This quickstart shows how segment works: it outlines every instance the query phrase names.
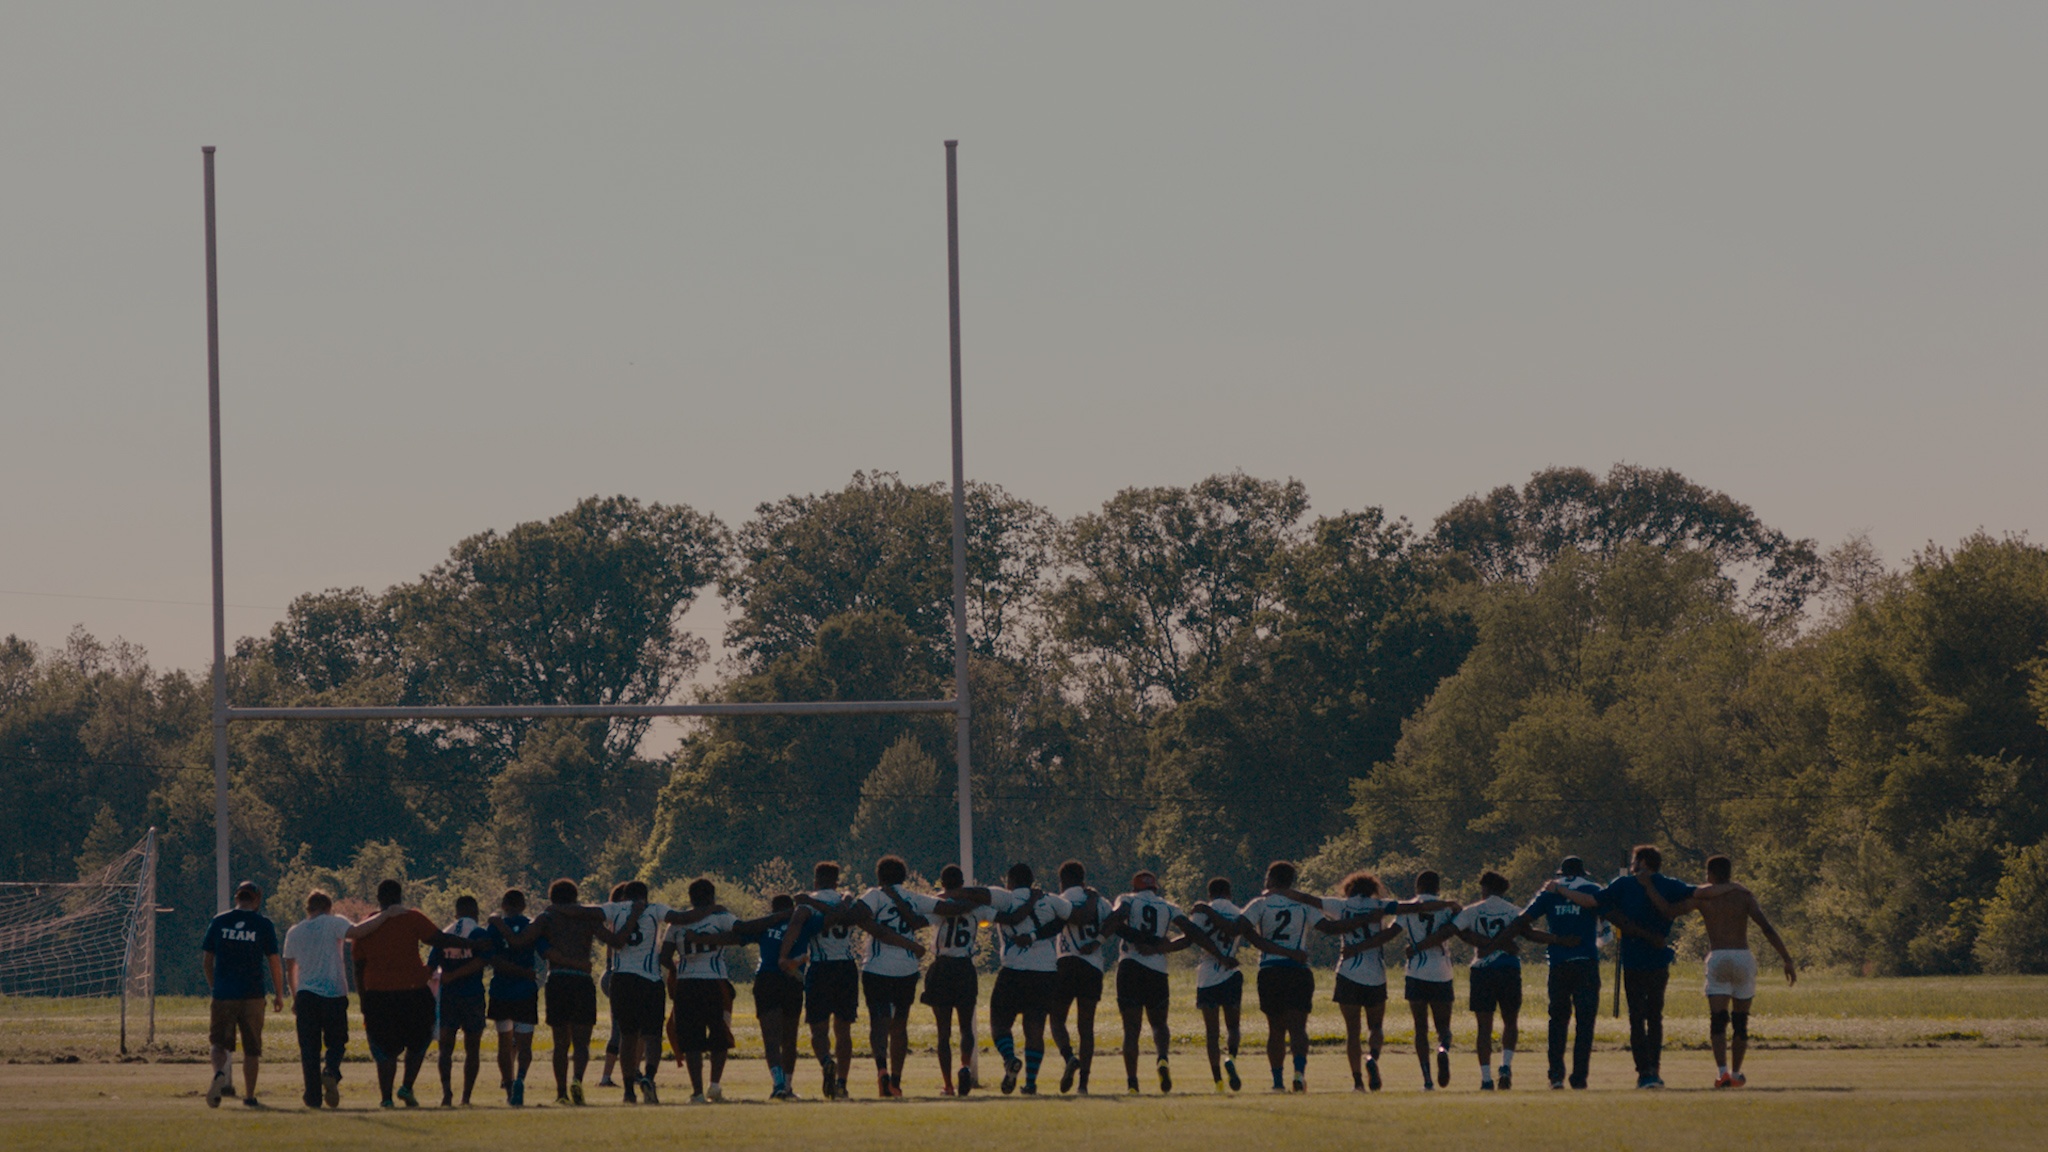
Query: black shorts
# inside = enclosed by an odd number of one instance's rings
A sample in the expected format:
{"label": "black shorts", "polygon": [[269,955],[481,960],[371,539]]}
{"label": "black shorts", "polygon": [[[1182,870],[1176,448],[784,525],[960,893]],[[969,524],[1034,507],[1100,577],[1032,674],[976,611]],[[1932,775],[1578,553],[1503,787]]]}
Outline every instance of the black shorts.
{"label": "black shorts", "polygon": [[1054,986],[1054,995],[1058,1004],[1065,1005],[1077,1000],[1096,1002],[1101,999],[1104,979],[1103,970],[1079,956],[1067,956],[1057,959]]}
{"label": "black shorts", "polygon": [[916,973],[899,976],[877,975],[862,972],[861,983],[864,1000],[872,1019],[892,1019],[906,1017],[916,1002],[918,977]]}
{"label": "black shorts", "polygon": [[471,1036],[479,1036],[485,1027],[485,1000],[481,996],[470,998],[443,995],[438,1002],[438,1026],[441,1031],[457,1030]]}
{"label": "black shorts", "polygon": [[1404,981],[1404,998],[1411,1003],[1453,1003],[1455,999],[1454,981],[1435,981],[1406,977]]}
{"label": "black shorts", "polygon": [[801,980],[778,969],[757,974],[753,983],[753,995],[757,1017],[777,1012],[796,1016],[803,1012],[805,997],[804,985]]}
{"label": "black shorts", "polygon": [[1050,1012],[1056,992],[1056,975],[1052,972],[1003,968],[997,973],[990,1000],[991,1019]]}
{"label": "black shorts", "polygon": [[1217,1007],[1237,1008],[1241,1006],[1244,984],[1242,971],[1232,971],[1224,980],[1210,986],[1198,986],[1196,993],[1197,1008]]}
{"label": "black shorts", "polygon": [[434,1033],[436,1022],[436,1004],[432,990],[423,987],[396,991],[363,991],[360,997],[365,1031],[374,1059],[389,1061],[409,1052],[424,1052]]}
{"label": "black shorts", "polygon": [[1476,1013],[1491,1013],[1497,1011],[1519,1013],[1522,1000],[1522,973],[1519,965],[1506,965],[1495,967],[1474,967],[1469,970],[1470,1009]]}
{"label": "black shorts", "polygon": [[1335,977],[1333,1002],[1340,1005],[1353,1005],[1369,1007],[1383,1006],[1389,997],[1386,984],[1365,984],[1350,979],[1342,975]]}
{"label": "black shorts", "polygon": [[587,972],[571,969],[560,969],[550,972],[545,987],[546,1022],[552,1028],[577,1027],[594,1027],[598,1018],[596,983]]}
{"label": "black shorts", "polygon": [[1308,1012],[1313,1008],[1314,974],[1309,968],[1289,965],[1261,967],[1256,980],[1260,1012],[1269,1015],[1284,1012]]}
{"label": "black shorts", "polygon": [[674,1012],[677,1033],[676,1046],[679,1051],[689,1053],[729,1050],[734,1045],[725,1020],[728,1003],[727,981],[715,978],[678,979],[674,985]]}
{"label": "black shorts", "polygon": [[806,1022],[815,1025],[836,1017],[850,1022],[858,1019],[859,971],[857,964],[850,959],[841,961],[817,961],[810,965],[805,978],[805,1004]]}
{"label": "black shorts", "polygon": [[924,990],[920,998],[921,1002],[936,1008],[974,1008],[978,1001],[978,974],[971,959],[967,957],[952,956],[936,958],[926,973]]}
{"label": "black shorts", "polygon": [[660,1036],[666,1016],[666,992],[661,981],[629,973],[614,973],[610,986],[611,1015],[615,1033],[622,1031],[641,1036]]}
{"label": "black shorts", "polygon": [[486,1017],[493,1022],[503,1021],[537,1027],[539,1021],[539,995],[513,999],[499,996],[495,991],[489,997]]}
{"label": "black shorts", "polygon": [[1119,1006],[1150,1009],[1155,1008],[1163,1009],[1168,1005],[1170,997],[1167,973],[1147,966],[1130,959],[1124,959],[1118,965],[1116,977],[1116,998]]}

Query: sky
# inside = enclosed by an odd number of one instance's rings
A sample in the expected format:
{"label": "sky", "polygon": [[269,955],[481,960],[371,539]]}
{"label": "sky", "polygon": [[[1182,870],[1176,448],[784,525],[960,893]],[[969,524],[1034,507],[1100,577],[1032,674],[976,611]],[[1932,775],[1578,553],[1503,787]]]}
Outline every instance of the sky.
{"label": "sky", "polygon": [[[1200,4],[6,5],[0,23],[0,631],[55,645],[75,626],[142,645],[159,665],[202,668],[210,653],[201,145],[217,145],[229,636],[262,633],[300,592],[413,580],[468,534],[550,516],[595,493],[690,504],[738,525],[761,501],[840,487],[857,468],[942,480],[948,465],[943,140],[960,139],[967,471],[1070,517],[1128,486],[1183,484],[1229,469],[1304,480],[1319,514],[1376,505],[1425,525],[1452,502],[1553,465],[1669,467],[1750,503],[1767,523],[1826,545],[1865,532],[1892,563],[1976,530],[2048,536],[2048,149],[2048,5]],[[715,601],[692,618],[716,636]]]}

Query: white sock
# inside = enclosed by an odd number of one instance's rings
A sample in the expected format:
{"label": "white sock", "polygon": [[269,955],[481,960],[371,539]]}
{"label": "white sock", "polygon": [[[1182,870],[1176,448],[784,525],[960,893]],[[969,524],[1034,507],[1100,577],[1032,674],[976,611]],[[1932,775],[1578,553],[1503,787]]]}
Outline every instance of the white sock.
{"label": "white sock", "polygon": [[1727,1064],[1723,1063],[1718,1065],[1719,1073],[1725,1076],[1729,1074],[1729,1068]]}
{"label": "white sock", "polygon": [[1500,1065],[1503,1070],[1510,1068],[1514,1052],[1512,1049],[1503,1049]]}
{"label": "white sock", "polygon": [[1480,1070],[1481,1083],[1489,1085],[1493,1083],[1493,1079],[1491,1069],[1483,1065]]}

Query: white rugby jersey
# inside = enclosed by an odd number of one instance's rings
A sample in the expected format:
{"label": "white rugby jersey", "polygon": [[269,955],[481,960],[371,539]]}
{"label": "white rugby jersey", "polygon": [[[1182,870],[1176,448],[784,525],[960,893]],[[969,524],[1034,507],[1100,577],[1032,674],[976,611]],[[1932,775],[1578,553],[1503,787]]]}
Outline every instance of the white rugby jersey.
{"label": "white rugby jersey", "polygon": [[[1181,915],[1180,909],[1153,890],[1141,892],[1128,893],[1116,898],[1115,910],[1128,909],[1130,928],[1139,934],[1156,938],[1163,945],[1171,935],[1173,922]],[[1167,970],[1167,957],[1163,954],[1145,955],[1126,942],[1123,951],[1123,959],[1163,973]]]}
{"label": "white rugby jersey", "polygon": [[658,955],[659,945],[665,934],[668,906],[658,903],[645,904],[637,917],[632,916],[633,902],[607,902],[601,906],[611,932],[624,937],[623,943],[612,946],[608,970],[614,973],[624,973],[655,980],[661,977]]}
{"label": "white rugby jersey", "polygon": [[994,909],[988,905],[981,905],[961,915],[936,919],[932,953],[935,958],[971,958],[975,955],[976,935],[979,928],[992,917]]}
{"label": "white rugby jersey", "polygon": [[[1109,900],[1097,896],[1092,917],[1085,917],[1078,923],[1071,923],[1054,941],[1057,959],[1073,957],[1083,961],[1100,970],[1105,967],[1105,948],[1101,946],[1100,927],[1111,911]],[[1059,897],[1075,910],[1080,910],[1088,897],[1086,887],[1072,886],[1061,892]],[[1095,942],[1097,947],[1083,951],[1086,945]]]}
{"label": "white rugby jersey", "polygon": [[667,938],[677,946],[677,979],[727,979],[728,975],[723,946],[693,942],[691,938],[718,934],[731,930],[737,922],[737,917],[729,912],[718,912],[688,924],[671,925]]}
{"label": "white rugby jersey", "polygon": [[[1273,944],[1281,947],[1306,950],[1308,926],[1326,917],[1320,902],[1310,907],[1286,897],[1270,893],[1259,896],[1243,909],[1242,918]],[[1259,967],[1306,967],[1301,963],[1287,958],[1262,952]]]}
{"label": "white rugby jersey", "polygon": [[[822,929],[810,944],[809,959],[814,962],[854,961],[854,954],[850,937],[855,929],[852,924],[843,922]],[[813,898],[827,905],[836,905],[853,898],[837,889],[810,892]]]}
{"label": "white rugby jersey", "polygon": [[[1211,899],[1208,903],[1214,914],[1198,910],[1189,914],[1190,922],[1211,936],[1212,940],[1225,957],[1233,957],[1241,940],[1235,936],[1225,937],[1217,933],[1221,920],[1236,918],[1242,911],[1229,899]],[[1203,948],[1199,953],[1197,972],[1197,988],[1205,988],[1220,984],[1240,973],[1235,969],[1227,968]]]}
{"label": "white rugby jersey", "polygon": [[1030,899],[1030,889],[991,889],[992,905],[1000,914],[1029,906],[1029,915],[1015,925],[1000,925],[1001,966],[1013,970],[1050,972],[1056,970],[1056,952],[1054,940],[1046,939],[1028,943],[1022,938],[1072,914],[1071,904],[1055,894],[1042,894],[1035,900]]}
{"label": "white rugby jersey", "polygon": [[[1341,950],[1335,973],[1353,982],[1364,985],[1385,985],[1386,979],[1382,949],[1375,947],[1366,950],[1355,956],[1344,957]],[[1339,898],[1325,898],[1324,904],[1327,915],[1334,920],[1346,920],[1365,915],[1382,914],[1396,907],[1395,902],[1371,896],[1354,896]],[[1361,944],[1378,929],[1377,921],[1345,933],[1341,939],[1343,948]]]}
{"label": "white rugby jersey", "polygon": [[[872,975],[897,977],[916,975],[921,967],[918,957],[903,947],[884,943],[871,935],[864,970]],[[915,937],[917,929],[906,923],[888,890],[879,887],[870,889],[859,898],[880,926],[905,936]],[[925,893],[903,890],[897,886],[892,886],[905,903],[921,916],[930,918],[939,901],[936,897]]]}
{"label": "white rugby jersey", "polygon": [[[1453,979],[1452,963],[1442,943],[1407,959],[1406,975],[1410,978],[1436,982],[1445,982]],[[1402,914],[1397,918],[1408,944],[1413,945],[1432,935],[1454,918],[1455,914],[1447,908],[1435,912]],[[1418,898],[1432,900],[1439,898],[1433,894],[1418,894]]]}
{"label": "white rugby jersey", "polygon": [[[1516,905],[1498,896],[1490,896],[1465,908],[1455,916],[1457,927],[1488,937],[1496,935],[1518,918],[1520,911]],[[1510,951],[1495,951],[1474,958],[1471,967],[1476,968],[1519,968],[1520,962],[1517,954]]]}

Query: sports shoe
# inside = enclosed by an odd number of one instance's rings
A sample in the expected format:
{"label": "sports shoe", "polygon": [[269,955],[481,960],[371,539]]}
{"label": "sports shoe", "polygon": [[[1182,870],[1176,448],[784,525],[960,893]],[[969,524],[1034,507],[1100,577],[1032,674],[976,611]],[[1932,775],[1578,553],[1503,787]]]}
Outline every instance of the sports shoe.
{"label": "sports shoe", "polygon": [[1666,1087],[1665,1083],[1660,1076],[1653,1075],[1648,1078],[1648,1082],[1643,1086],[1647,1088],[1660,1090]]}
{"label": "sports shoe", "polygon": [[1224,1068],[1229,1087],[1232,1092],[1239,1092],[1242,1088],[1242,1081],[1237,1070],[1233,1059],[1225,1059]]}
{"label": "sports shoe", "polygon": [[225,1070],[216,1071],[210,1082],[206,1095],[207,1105],[211,1108],[217,1108],[220,1104],[223,1095],[227,1093],[230,1087],[229,1073]]}
{"label": "sports shoe", "polygon": [[1307,1090],[1304,1077],[1297,1076],[1293,1079],[1291,1089],[1292,1093],[1305,1094]]}
{"label": "sports shoe", "polygon": [[1713,1083],[1714,1089],[1725,1089],[1731,1087],[1733,1082],[1732,1076],[1725,1072],[1720,1072],[1716,1077]]}
{"label": "sports shoe", "polygon": [[956,1078],[958,1095],[965,1098],[976,1086],[974,1075],[971,1067],[962,1065]]}
{"label": "sports shoe", "polygon": [[509,1102],[512,1107],[524,1107],[524,1083],[522,1079],[512,1081]]}
{"label": "sports shoe", "polygon": [[1163,1057],[1157,1060],[1157,1070],[1161,1093],[1170,1093],[1172,1089],[1172,1080],[1168,1060]]}
{"label": "sports shoe", "polygon": [[629,1085],[624,1089],[622,1103],[626,1105],[636,1105],[640,1102],[637,1097],[633,1086]]}
{"label": "sports shoe", "polygon": [[723,1102],[724,1096],[721,1084],[714,1082],[707,1086],[706,1097],[710,1103],[715,1103]]}
{"label": "sports shoe", "polygon": [[262,1107],[260,1101],[253,1095],[247,1095],[242,1098],[242,1104],[248,1108],[258,1108]]}
{"label": "sports shoe", "polygon": [[647,1077],[641,1077],[638,1082],[640,1093],[645,1103],[649,1105],[659,1105],[659,1099],[654,1079]]}
{"label": "sports shoe", "polygon": [[1036,1096],[1039,1092],[1037,1083],[1028,1081],[1019,1087],[1019,1094],[1025,1096]]}
{"label": "sports shoe", "polygon": [[1447,1087],[1451,1078],[1451,1063],[1447,1049],[1439,1048],[1437,1052],[1437,1070],[1436,1081],[1439,1085]]}
{"label": "sports shoe", "polygon": [[1068,1056],[1064,1061],[1064,1066],[1059,1084],[1059,1090],[1063,1095],[1071,1092],[1079,1073],[1080,1065],[1078,1060]]}
{"label": "sports shoe", "polygon": [[1510,1090],[1512,1086],[1512,1080],[1511,1067],[1503,1065],[1499,1070],[1498,1077],[1498,1088],[1503,1091]]}
{"label": "sports shoe", "polygon": [[395,1091],[396,1098],[408,1108],[415,1108],[419,1107],[419,1102],[411,1086],[402,1085]]}
{"label": "sports shoe", "polygon": [[1490,1092],[1496,1090],[1496,1085],[1491,1079],[1482,1079],[1479,1085],[1479,1090]]}
{"label": "sports shoe", "polygon": [[1380,1070],[1376,1060],[1367,1062],[1366,1069],[1369,1091],[1378,1092],[1382,1087],[1382,1079]]}
{"label": "sports shoe", "polygon": [[380,1100],[380,1107],[384,1109],[391,1109],[395,1108],[395,1104],[393,1100],[387,1097]]}
{"label": "sports shoe", "polygon": [[324,1099],[327,1107],[332,1108],[338,1107],[340,1103],[340,1094],[339,1090],[340,1078],[338,1074],[331,1072],[325,1072],[322,1076]]}
{"label": "sports shoe", "polygon": [[786,1088],[778,1088],[771,1091],[770,1100],[777,1100],[786,1101],[795,1099],[794,1093]]}
{"label": "sports shoe", "polygon": [[1012,1094],[1016,1090],[1018,1077],[1022,1069],[1022,1061],[1012,1058],[1004,1061],[1004,1073],[1000,1086],[1001,1092],[1006,1095]]}
{"label": "sports shoe", "polygon": [[554,1104],[559,1107],[566,1107],[571,1106],[572,1102],[569,1096],[565,1094],[559,1094]]}
{"label": "sports shoe", "polygon": [[1746,1086],[1746,1077],[1740,1072],[1732,1072],[1731,1077],[1730,1088],[1741,1088]]}
{"label": "sports shoe", "polygon": [[889,1076],[886,1071],[878,1071],[878,1097],[885,1099],[890,1098],[890,1089]]}
{"label": "sports shoe", "polygon": [[1425,1080],[1422,1086],[1422,1090],[1426,1092],[1432,1092],[1436,1090],[1436,1085],[1432,1082],[1428,1080]]}
{"label": "sports shoe", "polygon": [[1214,1081],[1216,1093],[1225,1094],[1228,1090],[1223,1080],[1219,1079]]}
{"label": "sports shoe", "polygon": [[1565,1081],[1561,1078],[1553,1077],[1548,1080],[1550,1090],[1563,1090],[1565,1086]]}
{"label": "sports shoe", "polygon": [[1588,1081],[1582,1077],[1573,1077],[1568,1082],[1570,1088],[1574,1090],[1586,1090],[1588,1087]]}
{"label": "sports shoe", "polygon": [[607,1074],[602,1076],[596,1085],[597,1087],[612,1088],[620,1087],[619,1083],[613,1080],[611,1076]]}
{"label": "sports shoe", "polygon": [[1127,1077],[1127,1094],[1134,1095],[1138,1095],[1141,1091],[1137,1077],[1135,1075]]}
{"label": "sports shoe", "polygon": [[693,1093],[689,1100],[690,1104],[695,1105],[708,1103],[704,1093]]}
{"label": "sports shoe", "polygon": [[573,1106],[584,1106],[586,1102],[584,1087],[580,1081],[571,1082],[569,1099]]}

